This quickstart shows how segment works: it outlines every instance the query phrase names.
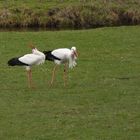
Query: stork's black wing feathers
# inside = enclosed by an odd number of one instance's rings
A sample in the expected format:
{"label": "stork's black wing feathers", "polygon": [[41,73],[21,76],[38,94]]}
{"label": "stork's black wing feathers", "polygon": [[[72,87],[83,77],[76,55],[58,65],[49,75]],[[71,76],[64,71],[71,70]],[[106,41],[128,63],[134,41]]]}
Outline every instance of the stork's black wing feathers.
{"label": "stork's black wing feathers", "polygon": [[61,59],[51,54],[52,51],[43,51],[43,52],[45,55],[45,59],[51,61],[57,60],[61,60]]}
{"label": "stork's black wing feathers", "polygon": [[13,58],[8,61],[8,65],[11,66],[29,66],[29,65],[19,61],[19,57],[14,57],[16,58]]}

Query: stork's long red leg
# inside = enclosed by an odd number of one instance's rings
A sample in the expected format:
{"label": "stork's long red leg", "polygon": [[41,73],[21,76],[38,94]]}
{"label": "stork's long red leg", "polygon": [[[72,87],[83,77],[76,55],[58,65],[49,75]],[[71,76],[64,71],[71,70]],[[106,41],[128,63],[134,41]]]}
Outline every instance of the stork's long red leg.
{"label": "stork's long red leg", "polygon": [[65,62],[64,67],[64,73],[63,77],[64,81],[64,86],[66,86],[67,80],[67,64]]}
{"label": "stork's long red leg", "polygon": [[28,87],[31,88],[32,86],[32,74],[31,70],[29,70],[27,71],[28,83]]}
{"label": "stork's long red leg", "polygon": [[53,69],[51,82],[51,86],[53,83],[54,79],[57,66],[56,64]]}

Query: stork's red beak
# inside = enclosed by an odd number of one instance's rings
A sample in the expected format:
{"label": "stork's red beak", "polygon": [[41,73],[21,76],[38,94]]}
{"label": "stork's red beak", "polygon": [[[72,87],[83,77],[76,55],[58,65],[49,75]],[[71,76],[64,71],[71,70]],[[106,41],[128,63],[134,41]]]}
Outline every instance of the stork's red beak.
{"label": "stork's red beak", "polygon": [[78,55],[77,51],[74,51],[74,54],[77,58],[78,56]]}

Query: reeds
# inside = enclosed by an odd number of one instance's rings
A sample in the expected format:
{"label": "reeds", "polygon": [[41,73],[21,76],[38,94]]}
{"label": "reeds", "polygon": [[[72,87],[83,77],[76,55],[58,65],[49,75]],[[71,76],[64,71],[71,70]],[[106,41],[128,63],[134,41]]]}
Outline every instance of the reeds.
{"label": "reeds", "polygon": [[105,26],[109,26],[130,25],[136,25],[140,24],[140,9],[138,8],[140,3],[136,1],[133,3],[133,7],[131,7],[132,3],[121,3],[122,1],[120,0],[116,6],[114,3],[109,3],[105,0],[104,3],[100,4],[96,2],[96,3],[93,2],[75,5],[69,5],[66,7],[61,8],[59,7],[52,8],[48,10],[42,9],[34,9],[27,7],[19,7],[10,9],[6,9],[4,8],[0,10],[0,27],[7,27],[11,28],[20,27],[18,28],[27,27],[31,27],[35,28],[39,27],[48,28],[72,28],[76,29],[83,28],[92,28]]}

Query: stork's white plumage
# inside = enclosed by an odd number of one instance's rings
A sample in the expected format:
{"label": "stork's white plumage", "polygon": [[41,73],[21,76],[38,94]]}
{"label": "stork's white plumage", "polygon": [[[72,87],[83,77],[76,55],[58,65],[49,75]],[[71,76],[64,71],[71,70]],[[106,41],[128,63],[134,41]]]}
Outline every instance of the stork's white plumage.
{"label": "stork's white plumage", "polygon": [[32,48],[32,54],[27,54],[23,56],[18,58],[19,61],[26,64],[30,66],[34,65],[38,65],[44,63],[45,61],[45,56],[42,52],[38,51],[35,47],[33,50]]}
{"label": "stork's white plumage", "polygon": [[27,71],[28,81],[28,86],[31,87],[32,87],[32,79],[31,66],[35,65],[39,65],[45,62],[45,57],[44,53],[41,52],[35,48],[32,47],[32,52],[31,54],[27,54],[23,56],[19,57],[16,57],[9,60],[8,63],[9,66],[25,66]]}
{"label": "stork's white plumage", "polygon": [[46,60],[54,61],[55,65],[56,64],[53,70],[52,78],[51,82],[51,86],[53,84],[55,73],[57,65],[64,64],[64,87],[66,83],[66,77],[67,65],[66,67],[67,63],[69,64],[69,68],[72,68],[76,66],[77,65],[76,60],[78,56],[76,49],[76,47],[72,47],[71,49],[66,48],[62,48],[56,49],[52,51],[46,51],[42,52],[46,55]]}

